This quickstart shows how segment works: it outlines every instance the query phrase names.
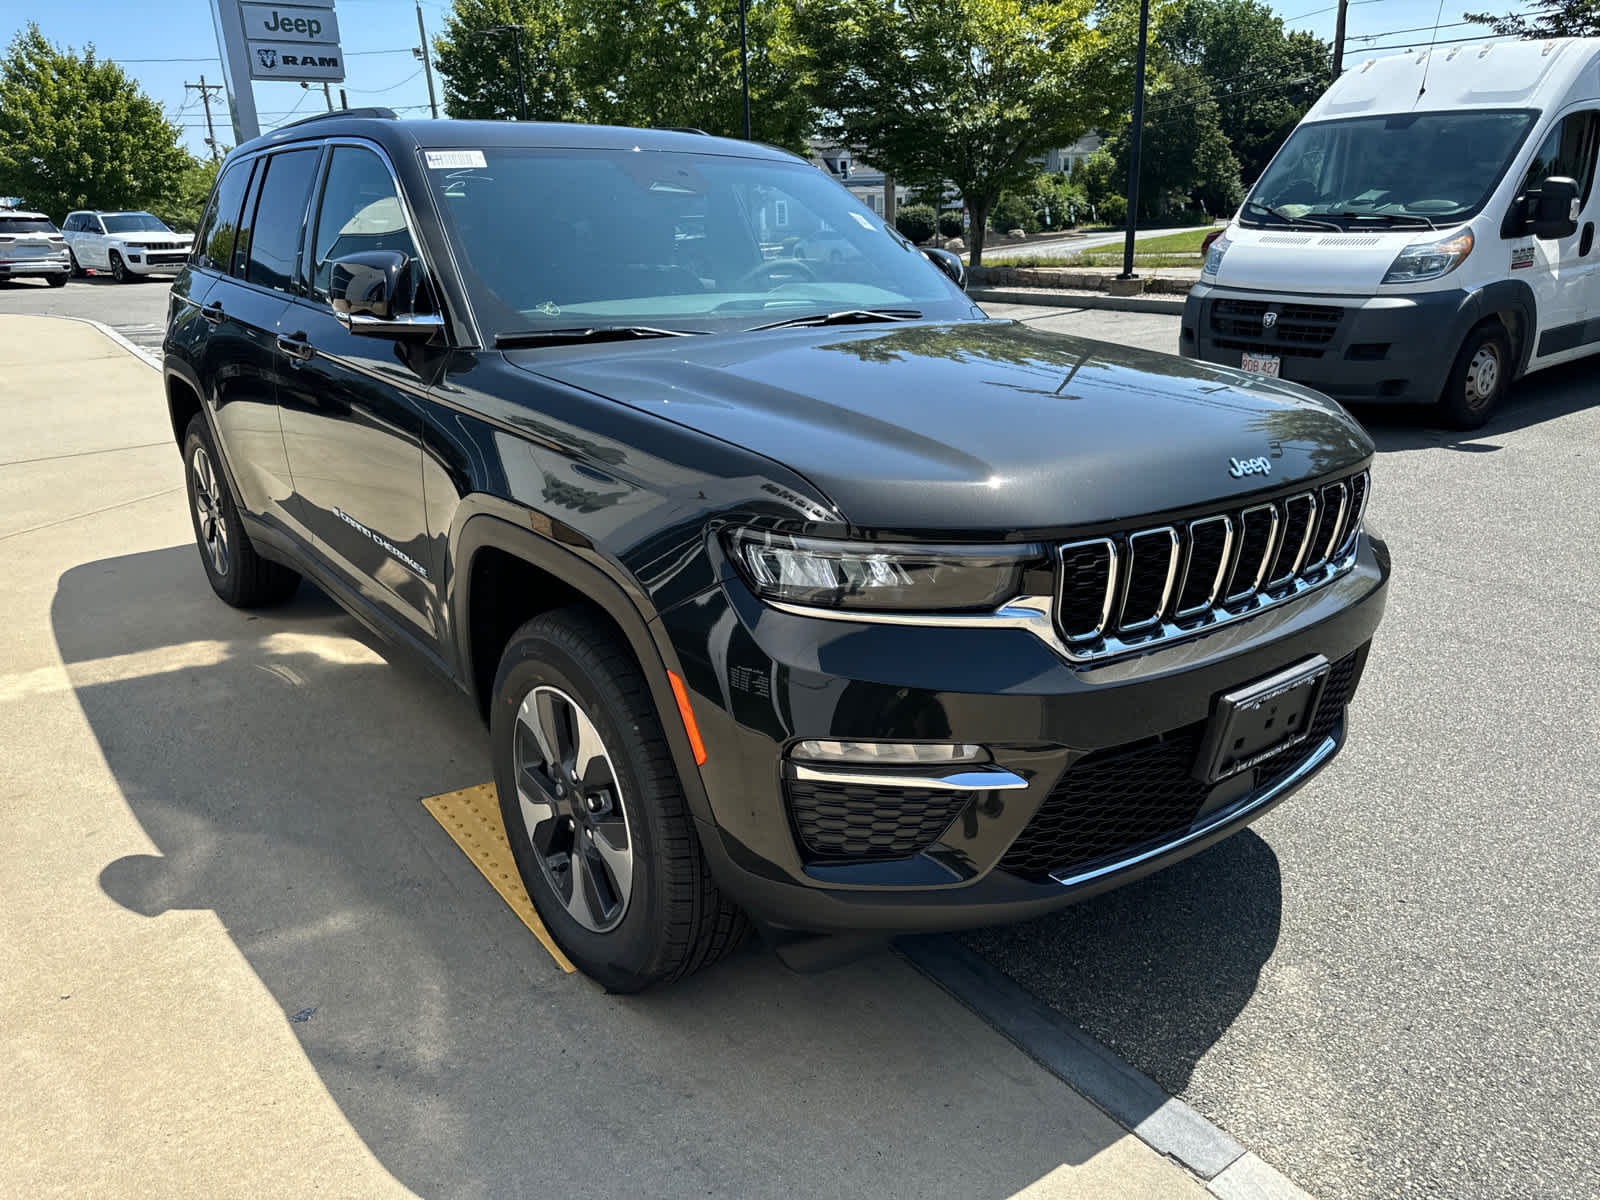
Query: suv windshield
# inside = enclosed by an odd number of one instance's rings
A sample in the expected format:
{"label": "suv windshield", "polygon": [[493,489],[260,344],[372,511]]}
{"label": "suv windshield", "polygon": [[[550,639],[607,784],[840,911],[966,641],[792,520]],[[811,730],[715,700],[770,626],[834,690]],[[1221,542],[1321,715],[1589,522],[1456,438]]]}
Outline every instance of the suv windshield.
{"label": "suv windshield", "polygon": [[52,222],[46,218],[22,217],[0,215],[0,234],[11,235],[29,233],[55,233],[56,229]]}
{"label": "suv windshield", "polygon": [[672,330],[727,331],[809,314],[886,309],[949,317],[970,316],[971,304],[919,251],[820,171],[804,163],[670,151],[514,148],[482,150],[481,166],[426,171],[488,336],[580,326],[644,325]]}
{"label": "suv windshield", "polygon": [[1472,111],[1390,114],[1302,125],[1296,129],[1251,192],[1241,218],[1244,224],[1257,227],[1298,221],[1343,227],[1388,219],[1390,223],[1422,226],[1425,221],[1442,226],[1470,218],[1486,203],[1524,139],[1537,114],[1526,110],[1480,110]]}
{"label": "suv windshield", "polygon": [[119,234],[137,232],[172,232],[169,227],[158,218],[148,213],[106,215],[102,218],[108,234]]}

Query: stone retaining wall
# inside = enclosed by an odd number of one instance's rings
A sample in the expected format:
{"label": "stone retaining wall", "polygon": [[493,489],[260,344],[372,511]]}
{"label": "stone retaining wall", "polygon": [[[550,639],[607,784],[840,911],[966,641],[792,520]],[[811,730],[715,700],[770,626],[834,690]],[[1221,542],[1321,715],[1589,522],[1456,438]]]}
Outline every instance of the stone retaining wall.
{"label": "stone retaining wall", "polygon": [[[1014,267],[996,264],[972,267],[968,273],[971,286],[990,287],[1022,287],[1092,291],[1111,291],[1111,280],[1120,272],[1111,268],[1040,268]],[[1199,279],[1199,271],[1179,268],[1138,269],[1143,294],[1185,295]]]}

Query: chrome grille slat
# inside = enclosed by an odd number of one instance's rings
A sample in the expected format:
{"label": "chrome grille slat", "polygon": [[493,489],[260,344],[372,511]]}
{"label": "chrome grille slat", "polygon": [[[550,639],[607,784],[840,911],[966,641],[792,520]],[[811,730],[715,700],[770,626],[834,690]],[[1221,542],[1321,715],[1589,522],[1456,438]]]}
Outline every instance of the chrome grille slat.
{"label": "chrome grille slat", "polygon": [[1284,602],[1325,583],[1352,567],[1370,485],[1368,473],[1362,472],[1320,487],[1264,503],[1194,519],[1181,527],[1167,525],[1060,545],[1054,619],[1064,654],[1074,661],[1093,661],[1195,633]]}

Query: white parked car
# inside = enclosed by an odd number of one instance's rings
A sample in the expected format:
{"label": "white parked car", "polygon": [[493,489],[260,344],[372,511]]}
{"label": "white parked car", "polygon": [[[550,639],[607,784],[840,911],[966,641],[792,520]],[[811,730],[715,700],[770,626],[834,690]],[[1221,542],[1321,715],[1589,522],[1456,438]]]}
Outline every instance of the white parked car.
{"label": "white parked car", "polygon": [[73,272],[80,275],[89,269],[109,271],[118,282],[128,282],[134,277],[154,274],[177,275],[190,255],[193,239],[191,234],[174,232],[158,218],[147,212],[109,212],[77,211],[69,214],[62,227],[71,255]]}
{"label": "white parked car", "polygon": [[0,208],[0,279],[43,277],[53,286],[61,286],[66,283],[70,270],[70,259],[62,234],[44,213]]}

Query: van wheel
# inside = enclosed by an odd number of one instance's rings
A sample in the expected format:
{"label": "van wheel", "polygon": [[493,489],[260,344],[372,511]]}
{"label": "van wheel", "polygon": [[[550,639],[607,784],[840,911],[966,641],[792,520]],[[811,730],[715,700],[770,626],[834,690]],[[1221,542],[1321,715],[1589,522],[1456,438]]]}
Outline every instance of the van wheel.
{"label": "van wheel", "polygon": [[548,931],[575,965],[613,992],[631,992],[685,976],[721,959],[742,943],[749,921],[717,889],[704,860],[685,798],[643,675],[626,644],[602,620],[581,607],[548,612],[524,624],[509,640],[495,679],[490,725],[496,780],[504,827],[523,882]]}
{"label": "van wheel", "polygon": [[226,604],[243,609],[282,603],[296,592],[301,578],[297,572],[259,556],[245,532],[203,415],[197,413],[186,430],[183,452],[192,523],[205,572],[213,590]]}
{"label": "van wheel", "polygon": [[1502,326],[1495,322],[1479,326],[1468,335],[1456,358],[1437,406],[1441,420],[1450,427],[1463,430],[1481,428],[1499,407],[1510,381],[1511,367],[1510,342]]}

